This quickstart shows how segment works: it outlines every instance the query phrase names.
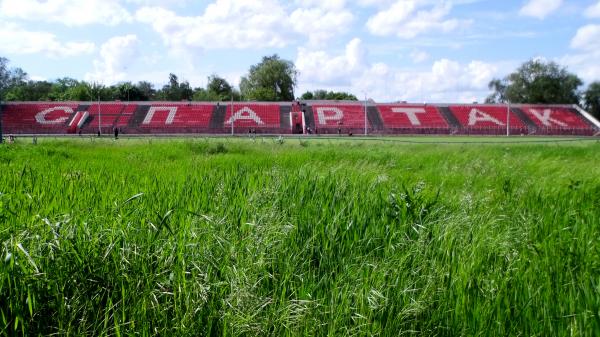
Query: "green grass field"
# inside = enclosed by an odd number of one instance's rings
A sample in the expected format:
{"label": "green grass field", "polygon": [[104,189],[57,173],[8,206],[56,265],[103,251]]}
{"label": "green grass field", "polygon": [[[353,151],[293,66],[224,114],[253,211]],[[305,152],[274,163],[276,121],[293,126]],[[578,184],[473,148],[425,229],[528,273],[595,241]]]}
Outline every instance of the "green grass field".
{"label": "green grass field", "polygon": [[[325,139],[318,140],[225,139],[41,140],[37,146],[22,138],[17,144],[0,146],[0,335],[185,336],[600,336],[600,143],[596,141],[531,143],[491,144],[413,144],[409,141],[456,141],[462,138],[407,138],[365,141]],[[467,141],[505,141],[500,138],[471,138]]]}

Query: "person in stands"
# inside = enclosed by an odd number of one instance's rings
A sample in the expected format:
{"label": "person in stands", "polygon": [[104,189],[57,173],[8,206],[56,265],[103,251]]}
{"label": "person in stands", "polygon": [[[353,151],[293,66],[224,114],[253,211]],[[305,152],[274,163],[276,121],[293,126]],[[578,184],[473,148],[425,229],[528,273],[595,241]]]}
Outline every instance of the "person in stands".
{"label": "person in stands", "polygon": [[115,140],[118,139],[119,131],[119,130],[116,126],[114,129],[114,134]]}

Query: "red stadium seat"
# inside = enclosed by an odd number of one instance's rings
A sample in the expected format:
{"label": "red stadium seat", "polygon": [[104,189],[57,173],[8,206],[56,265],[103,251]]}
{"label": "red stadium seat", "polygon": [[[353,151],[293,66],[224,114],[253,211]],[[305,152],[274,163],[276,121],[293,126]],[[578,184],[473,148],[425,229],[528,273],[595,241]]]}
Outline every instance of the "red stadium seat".
{"label": "red stadium seat", "polygon": [[591,122],[586,120],[577,110],[569,106],[546,106],[522,105],[518,107],[537,127],[535,134],[542,135],[595,135],[598,131]]}
{"label": "red stadium seat", "polygon": [[232,106],[228,104],[226,112],[224,126],[231,128],[232,122],[234,127],[235,128],[245,128],[268,129],[277,129],[281,127],[280,112],[280,104],[259,104],[255,103],[251,104],[241,103],[233,103],[233,114],[232,111]]}
{"label": "red stadium seat", "polygon": [[590,128],[590,125],[579,115],[575,109],[563,107],[546,107],[524,106],[521,108],[525,113],[538,127],[543,128]]}
{"label": "red stadium seat", "polygon": [[[501,105],[453,105],[448,108],[459,122],[461,126],[461,132],[471,134],[502,134],[506,133],[507,126],[510,127],[511,132],[516,134],[527,133],[527,128],[523,121],[512,111],[508,112],[509,107]],[[509,113],[509,125],[507,123],[507,113]]]}
{"label": "red stadium seat", "polygon": [[386,128],[396,129],[411,128],[449,128],[448,124],[436,107],[429,105],[386,104],[380,104],[377,105]]}
{"label": "red stadium seat", "polygon": [[[464,128],[492,127],[493,128],[506,128],[507,124],[507,118],[508,106],[487,106],[483,105],[479,106],[473,105],[468,106],[451,106],[449,107],[451,111],[459,121]],[[525,126],[521,120],[512,112],[510,112],[509,119],[511,127],[523,127]]]}
{"label": "red stadium seat", "polygon": [[3,131],[8,134],[64,134],[68,133],[68,123],[75,115],[78,105],[77,103],[11,103],[3,106],[2,117],[2,123]]}
{"label": "red stadium seat", "polygon": [[139,126],[143,128],[163,128],[167,130],[171,128],[208,128],[212,114],[214,110],[214,105],[210,104],[169,103],[153,103]]}
{"label": "red stadium seat", "polygon": [[[346,103],[342,104],[337,104],[320,103],[311,105],[315,122],[316,132],[320,134],[325,133],[360,133],[364,132],[365,124],[365,108],[364,104],[350,104]],[[367,127],[372,129],[372,125],[367,120]]]}
{"label": "red stadium seat", "polygon": [[137,108],[137,104],[126,104],[126,105],[121,114],[116,121],[115,126],[115,127],[122,128],[127,127],[133,115]]}

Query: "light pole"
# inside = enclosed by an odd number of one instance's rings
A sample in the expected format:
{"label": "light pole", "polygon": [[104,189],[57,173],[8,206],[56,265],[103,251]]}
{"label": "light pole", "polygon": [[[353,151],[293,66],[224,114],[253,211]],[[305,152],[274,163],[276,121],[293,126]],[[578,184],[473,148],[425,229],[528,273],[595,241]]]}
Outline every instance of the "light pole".
{"label": "light pole", "polygon": [[506,126],[507,124],[506,133],[507,137],[511,136],[510,135],[510,102],[509,100],[507,105],[507,109],[506,122],[507,120]]}
{"label": "light pole", "polygon": [[234,102],[233,94],[232,93],[231,100],[231,131],[231,135],[234,136]]}

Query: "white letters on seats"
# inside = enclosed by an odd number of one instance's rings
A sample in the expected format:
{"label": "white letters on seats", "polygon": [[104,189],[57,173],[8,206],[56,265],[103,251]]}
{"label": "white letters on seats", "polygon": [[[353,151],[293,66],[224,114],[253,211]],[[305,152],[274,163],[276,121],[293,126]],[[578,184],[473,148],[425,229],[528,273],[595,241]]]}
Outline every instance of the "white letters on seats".
{"label": "white letters on seats", "polygon": [[[342,110],[338,108],[332,107],[318,107],[317,109],[317,113],[319,121],[319,124],[323,125],[327,125],[327,121],[338,121],[342,120],[344,116]],[[335,114],[326,114],[326,112],[332,112]]]}
{"label": "white letters on seats", "polygon": [[166,125],[172,124],[175,117],[177,111],[177,107],[151,107],[142,123],[146,125],[151,123],[155,113],[158,111],[168,111],[169,113],[165,122]]}
{"label": "white letters on seats", "polygon": [[69,107],[54,107],[42,111],[38,113],[35,117],[36,121],[40,124],[47,125],[51,125],[60,124],[65,122],[70,118],[65,116],[57,118],[53,120],[47,120],[46,117],[49,113],[56,111],[63,111],[67,114],[73,114],[73,110]]}
{"label": "white letters on seats", "polygon": [[238,120],[253,120],[256,124],[260,125],[264,125],[265,124],[255,112],[251,109],[247,107],[244,107],[231,116],[231,118],[225,123],[228,124],[232,124],[232,122],[234,122]]}
{"label": "white letters on seats", "polygon": [[534,109],[530,109],[530,112],[544,125],[548,127],[551,127],[553,122],[554,124],[564,127],[568,127],[568,125],[567,124],[560,121],[552,118],[551,115],[552,112],[551,109],[545,109],[544,108],[543,113],[538,110]]}
{"label": "white letters on seats", "polygon": [[422,124],[421,123],[417,116],[418,113],[424,113],[426,112],[424,108],[392,108],[393,113],[402,113],[406,114],[406,115],[413,126],[419,126]]}
{"label": "white letters on seats", "polygon": [[78,123],[77,127],[80,128],[81,128],[88,118],[89,117],[89,113],[86,111],[84,111],[82,116]]}
{"label": "white letters on seats", "polygon": [[491,122],[495,124],[500,126],[504,126],[505,124],[488,114],[484,112],[477,109],[473,108],[470,113],[469,116],[469,126],[473,126],[477,124],[479,122]]}

